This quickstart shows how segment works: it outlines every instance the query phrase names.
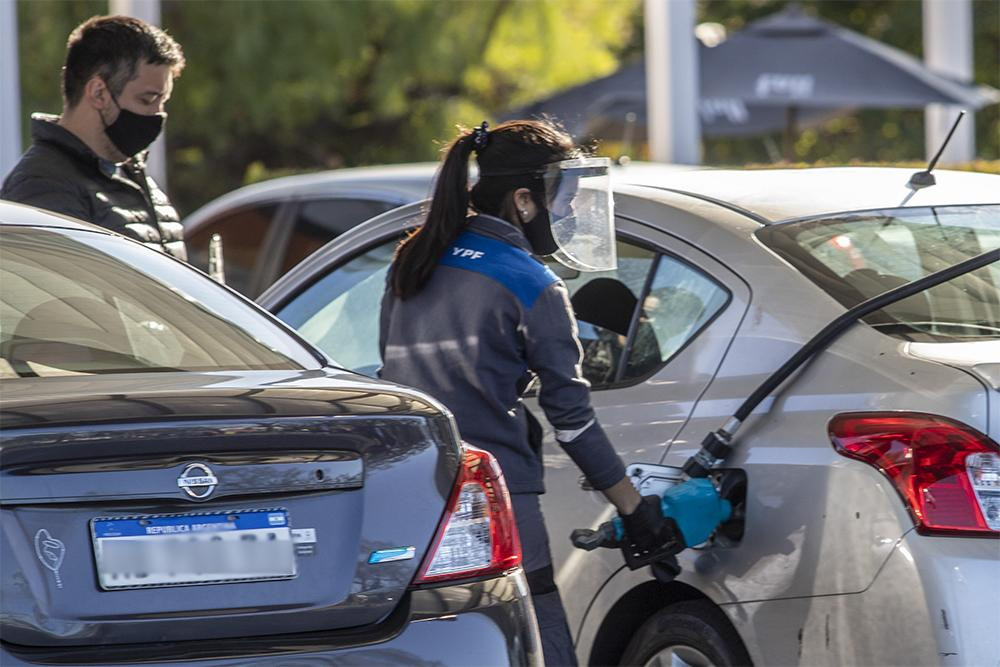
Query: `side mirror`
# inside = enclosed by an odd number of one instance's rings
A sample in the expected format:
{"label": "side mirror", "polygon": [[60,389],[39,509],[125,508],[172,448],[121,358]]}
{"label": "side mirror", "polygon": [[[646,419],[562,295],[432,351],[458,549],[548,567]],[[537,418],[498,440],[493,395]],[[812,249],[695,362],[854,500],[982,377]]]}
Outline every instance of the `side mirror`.
{"label": "side mirror", "polygon": [[217,232],[211,236],[209,245],[208,268],[208,275],[221,284],[225,284],[225,276],[222,238]]}

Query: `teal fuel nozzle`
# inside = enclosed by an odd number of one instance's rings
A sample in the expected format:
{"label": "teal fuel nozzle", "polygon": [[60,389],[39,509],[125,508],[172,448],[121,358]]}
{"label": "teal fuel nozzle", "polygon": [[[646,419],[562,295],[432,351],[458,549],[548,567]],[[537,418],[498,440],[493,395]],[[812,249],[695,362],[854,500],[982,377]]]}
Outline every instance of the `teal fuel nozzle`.
{"label": "teal fuel nozzle", "polygon": [[[671,487],[661,496],[661,509],[663,516],[671,518],[676,522],[681,533],[686,547],[694,546],[705,542],[720,524],[732,517],[732,506],[729,501],[721,498],[714,484],[707,478],[695,478]],[[624,528],[622,520],[617,517],[612,520],[616,541],[620,542],[624,540]]]}

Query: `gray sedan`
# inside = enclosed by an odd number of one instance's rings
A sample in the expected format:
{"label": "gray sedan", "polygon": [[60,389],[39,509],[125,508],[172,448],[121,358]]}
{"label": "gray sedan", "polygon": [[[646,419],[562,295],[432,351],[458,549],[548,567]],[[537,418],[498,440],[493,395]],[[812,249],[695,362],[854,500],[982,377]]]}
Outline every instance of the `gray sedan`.
{"label": "gray sedan", "polygon": [[[545,507],[558,577],[580,660],[594,664],[817,664],[993,664],[1000,650],[997,634],[1000,577],[1000,267],[994,264],[882,309],[849,330],[753,412],[738,437],[735,454],[724,464],[737,517],[707,543],[681,553],[682,574],[668,584],[655,580],[648,570],[628,571],[616,551],[575,551],[567,538],[571,528],[594,527],[612,515],[601,495],[581,488],[578,472],[547,433]],[[704,435],[720,426],[755,388],[828,322],[867,298],[1000,245],[1000,177],[940,171],[932,188],[908,188],[909,170],[846,168],[787,171],[665,173],[640,185],[615,187],[619,267],[603,274],[562,273],[580,321],[583,365],[601,421],[627,463],[680,465],[697,450]],[[418,204],[382,215],[343,235],[303,262],[258,299],[342,366],[371,375],[378,369],[378,306],[393,248],[405,230],[421,222]]]}
{"label": "gray sedan", "polygon": [[269,314],[179,261],[98,227],[21,205],[0,202],[0,653],[3,667],[27,665],[444,665],[541,663],[540,641],[523,572],[512,507],[493,457],[461,444],[449,413],[427,395],[330,367],[319,353]]}

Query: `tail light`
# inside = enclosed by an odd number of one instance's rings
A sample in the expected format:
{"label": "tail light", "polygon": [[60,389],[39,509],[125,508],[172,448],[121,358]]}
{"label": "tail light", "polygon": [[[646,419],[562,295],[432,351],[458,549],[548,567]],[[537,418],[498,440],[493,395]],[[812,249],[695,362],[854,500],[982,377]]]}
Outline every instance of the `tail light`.
{"label": "tail light", "polygon": [[462,465],[443,518],[428,554],[414,583],[420,584],[482,576],[502,572],[519,565],[521,561],[521,548],[511,501],[498,463],[492,454],[465,444]]}
{"label": "tail light", "polygon": [[836,416],[830,423],[829,431],[833,445],[842,455],[873,465],[891,480],[907,505],[921,534],[1000,536],[1000,447],[988,437],[967,426],[944,417],[919,413],[848,413]]}

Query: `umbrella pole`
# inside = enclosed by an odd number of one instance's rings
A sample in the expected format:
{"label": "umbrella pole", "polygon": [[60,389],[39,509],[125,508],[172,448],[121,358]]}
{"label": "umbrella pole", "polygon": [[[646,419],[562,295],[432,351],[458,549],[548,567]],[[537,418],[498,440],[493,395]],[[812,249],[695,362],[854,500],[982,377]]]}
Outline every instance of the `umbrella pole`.
{"label": "umbrella pole", "polygon": [[798,107],[789,105],[786,109],[786,122],[783,142],[785,158],[787,162],[794,162],[794,144],[797,132],[797,123]]}

